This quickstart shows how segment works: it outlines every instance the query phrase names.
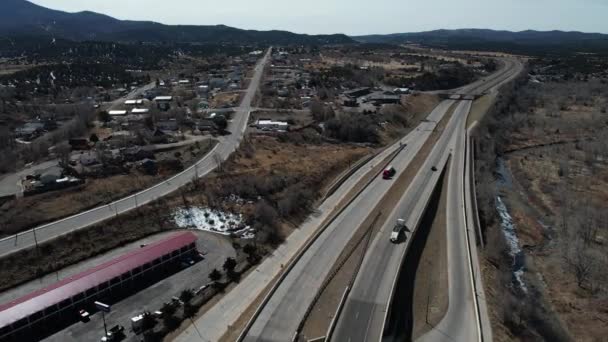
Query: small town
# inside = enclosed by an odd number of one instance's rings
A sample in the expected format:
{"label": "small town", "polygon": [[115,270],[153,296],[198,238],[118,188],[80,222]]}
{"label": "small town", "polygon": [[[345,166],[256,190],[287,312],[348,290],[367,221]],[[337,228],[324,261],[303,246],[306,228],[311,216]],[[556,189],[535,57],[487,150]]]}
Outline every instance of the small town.
{"label": "small town", "polygon": [[204,4],[190,1],[131,3],[114,1],[6,0],[0,12],[0,342],[145,342],[300,342],[415,341],[420,342],[603,341],[608,332],[607,239],[605,205],[608,192],[608,27],[597,16],[603,5],[566,2],[551,4],[463,3],[456,6],[443,0],[416,5],[390,2],[280,3],[271,1]]}

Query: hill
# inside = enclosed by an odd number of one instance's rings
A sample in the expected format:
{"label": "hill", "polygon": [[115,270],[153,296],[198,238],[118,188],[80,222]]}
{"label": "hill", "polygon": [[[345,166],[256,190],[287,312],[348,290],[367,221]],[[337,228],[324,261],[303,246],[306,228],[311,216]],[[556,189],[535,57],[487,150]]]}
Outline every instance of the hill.
{"label": "hill", "polygon": [[440,30],[412,33],[402,33],[383,35],[372,35],[353,37],[356,41],[367,43],[383,43],[400,44],[411,43],[443,48],[465,50],[500,51],[537,55],[541,54],[586,52],[608,54],[608,35],[596,33],[570,32],[560,31],[536,31],[530,30],[518,32],[481,29],[459,29],[457,30]]}
{"label": "hill", "polygon": [[175,26],[143,21],[123,21],[105,15],[87,11],[75,13],[64,12],[50,9],[37,5],[25,0],[2,0],[2,10],[0,14],[0,35],[8,36],[39,35],[80,41],[87,40],[133,42],[143,42],[197,43],[212,44],[222,43],[245,44],[334,44],[353,43],[352,39],[343,34],[327,35],[311,35],[297,34],[285,31],[267,31],[245,30],[221,25],[205,26],[183,25]]}

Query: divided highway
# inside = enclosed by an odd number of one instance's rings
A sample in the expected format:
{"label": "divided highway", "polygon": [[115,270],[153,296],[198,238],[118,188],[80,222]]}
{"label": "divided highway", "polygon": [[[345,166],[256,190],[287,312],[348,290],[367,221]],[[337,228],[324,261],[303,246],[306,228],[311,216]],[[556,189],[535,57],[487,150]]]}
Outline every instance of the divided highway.
{"label": "divided highway", "polygon": [[[331,341],[392,341],[401,338],[385,330],[392,300],[397,290],[395,287],[406,255],[424,212],[439,179],[439,174],[430,171],[431,164],[439,170],[443,170],[448,157],[453,156],[448,175],[448,197],[447,210],[449,306],[447,314],[437,327],[420,339],[424,341],[478,341],[482,336],[480,321],[487,321],[487,317],[480,317],[480,313],[488,314],[485,308],[480,309],[476,296],[472,261],[477,259],[471,257],[470,245],[475,243],[475,234],[467,235],[470,231],[465,220],[464,187],[466,124],[472,101],[461,101],[444,134],[434,149],[380,232],[365,258],[361,269],[343,309]],[[522,67],[519,62],[512,60],[505,60],[505,68],[483,82],[477,82],[461,89],[461,91],[478,92],[492,91],[519,73]],[[387,238],[397,218],[405,218],[408,226],[412,230],[405,245],[392,245]],[[489,323],[483,328],[490,329]],[[485,334],[491,337],[491,331]]]}
{"label": "divided highway", "polygon": [[[393,183],[378,176],[356,198],[324,231],[321,235],[307,250],[279,286],[267,304],[263,306],[262,310],[257,318],[243,336],[243,341],[290,341],[297,329],[315,295],[345,246],[351,239],[359,226],[367,217],[373,208],[391,188]],[[399,173],[404,171],[418,153],[437,125],[455,102],[449,100],[441,103],[428,117],[428,121],[421,123],[417,129],[413,131],[399,142],[407,146],[394,159],[391,163]],[[395,178],[399,177],[398,173]]]}
{"label": "divided highway", "polygon": [[[459,103],[443,134],[402,198],[393,210],[370,247],[339,319],[333,339],[335,341],[377,341],[381,339],[389,301],[392,297],[393,287],[405,253],[412,242],[412,233],[406,231],[407,239],[404,244],[395,244],[389,241],[390,233],[397,219],[402,218],[406,220],[406,225],[412,229],[417,228],[449,156],[452,139],[460,126],[460,122],[465,122],[471,105],[471,101],[464,101]],[[437,171],[432,171],[433,166],[437,167]]]}
{"label": "divided highway", "polygon": [[[464,139],[464,129],[471,106],[471,101],[461,101],[442,136],[419,172],[366,254],[361,269],[339,319],[332,341],[378,341],[382,338],[385,320],[394,288],[395,279],[408,246],[396,247],[389,242],[388,235],[398,217],[407,218],[408,226],[416,228],[443,169],[458,139]],[[267,302],[263,303],[258,310],[259,314],[250,322],[239,340],[248,341],[291,341],[310,304],[346,245],[360,225],[390,188],[393,183],[384,181],[378,177],[366,188],[355,199],[321,234],[287,273]],[[457,101],[447,100],[441,103],[418,128],[401,141],[408,146],[394,158],[393,164],[397,170],[404,171],[427,140],[431,132],[447,111]],[[517,61],[505,60],[504,68],[482,81],[477,82],[458,90],[473,93],[480,93],[496,87],[515,74]],[[436,166],[439,172],[431,172],[431,166]]]}
{"label": "divided highway", "polygon": [[129,197],[53,222],[0,240],[0,257],[32,246],[37,242],[40,243],[111,218],[167,195],[190,182],[194,178],[206,175],[217,167],[217,157],[226,160],[239,146],[248,123],[251,106],[254,97],[260,84],[264,68],[270,56],[271,50],[270,48],[256,66],[254,74],[241,105],[235,109],[234,117],[229,128],[232,134],[219,139],[219,143],[213,150],[194,165],[169,179]]}

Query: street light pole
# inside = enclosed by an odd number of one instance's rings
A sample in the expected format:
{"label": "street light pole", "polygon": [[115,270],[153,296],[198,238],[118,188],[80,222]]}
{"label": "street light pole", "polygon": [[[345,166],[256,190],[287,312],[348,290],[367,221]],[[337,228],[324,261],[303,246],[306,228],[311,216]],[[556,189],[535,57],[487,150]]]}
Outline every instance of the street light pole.
{"label": "street light pole", "polygon": [[102,315],[104,327],[105,335],[103,335],[107,337],[108,335],[107,327],[105,317],[105,313],[106,312],[102,311]]}

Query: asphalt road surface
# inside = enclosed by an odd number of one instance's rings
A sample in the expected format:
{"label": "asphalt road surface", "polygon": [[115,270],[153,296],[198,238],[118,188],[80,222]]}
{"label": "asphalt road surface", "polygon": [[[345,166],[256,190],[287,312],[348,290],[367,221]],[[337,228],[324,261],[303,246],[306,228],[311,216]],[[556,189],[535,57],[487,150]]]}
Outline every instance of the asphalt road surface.
{"label": "asphalt road surface", "polygon": [[[378,175],[348,207],[328,226],[317,240],[309,248],[283,281],[247,333],[244,341],[287,341],[291,340],[315,295],[345,246],[353,236],[359,226],[367,217],[370,211],[384,196],[392,186],[392,181],[383,179]],[[407,145],[395,158],[391,163],[398,172],[395,179],[403,172],[418,153],[431,134],[433,130],[454,102],[449,100],[441,103],[428,117],[428,121],[421,123],[419,127],[400,141]]]}
{"label": "asphalt road surface", "polygon": [[478,319],[472,283],[472,275],[468,257],[468,244],[466,240],[467,226],[465,221],[464,188],[464,181],[465,133],[466,128],[464,123],[460,123],[453,145],[453,161],[450,165],[448,176],[446,229],[447,235],[448,280],[449,286],[448,292],[449,300],[448,310],[441,322],[429,332],[417,340],[422,341],[476,341],[480,338],[477,326]]}
{"label": "asphalt road surface", "polygon": [[[415,229],[422,217],[450,153],[450,144],[461,122],[466,122],[466,117],[470,108],[471,101],[466,101],[459,104],[439,141],[434,148],[402,198],[393,210],[370,247],[339,319],[332,340],[337,341],[377,341],[381,339],[384,322],[395,279],[405,252],[411,243],[411,233],[406,232],[407,240],[401,244],[395,244],[389,241],[390,234],[397,219],[402,218],[406,220],[406,225]],[[434,165],[439,171],[431,171]]]}
{"label": "asphalt road surface", "polygon": [[197,176],[201,177],[207,174],[217,167],[218,160],[225,161],[238,147],[246,130],[252,101],[260,83],[264,68],[270,55],[271,49],[258,63],[255,68],[255,72],[240,107],[236,108],[229,130],[232,134],[221,138],[218,145],[207,155],[194,165],[171,178],[141,192],[106,205],[95,208],[55,222],[50,223],[16,235],[0,240],[0,257],[34,245],[36,241],[40,243],[111,218],[120,214],[134,209],[138,206],[151,202],[176,190],[188,183]]}
{"label": "asphalt road surface", "polygon": [[[449,172],[447,231],[448,232],[449,302],[448,313],[436,328],[423,337],[423,341],[475,341],[479,336],[477,307],[472,286],[472,277],[466,236],[467,232],[464,213],[464,164],[466,129],[466,122],[471,105],[471,101],[461,101],[447,129],[395,209],[370,248],[338,321],[332,341],[392,341],[398,337],[390,335],[383,337],[385,325],[396,283],[403,260],[412,241],[408,239],[404,245],[392,245],[387,238],[397,218],[405,218],[408,226],[415,230],[417,227],[439,178],[438,172],[428,172],[432,164],[441,170],[451,153],[453,158]],[[504,68],[482,82],[477,82],[461,89],[473,92],[493,91],[501,84],[515,76],[521,69],[521,64],[513,60],[505,60]]]}

